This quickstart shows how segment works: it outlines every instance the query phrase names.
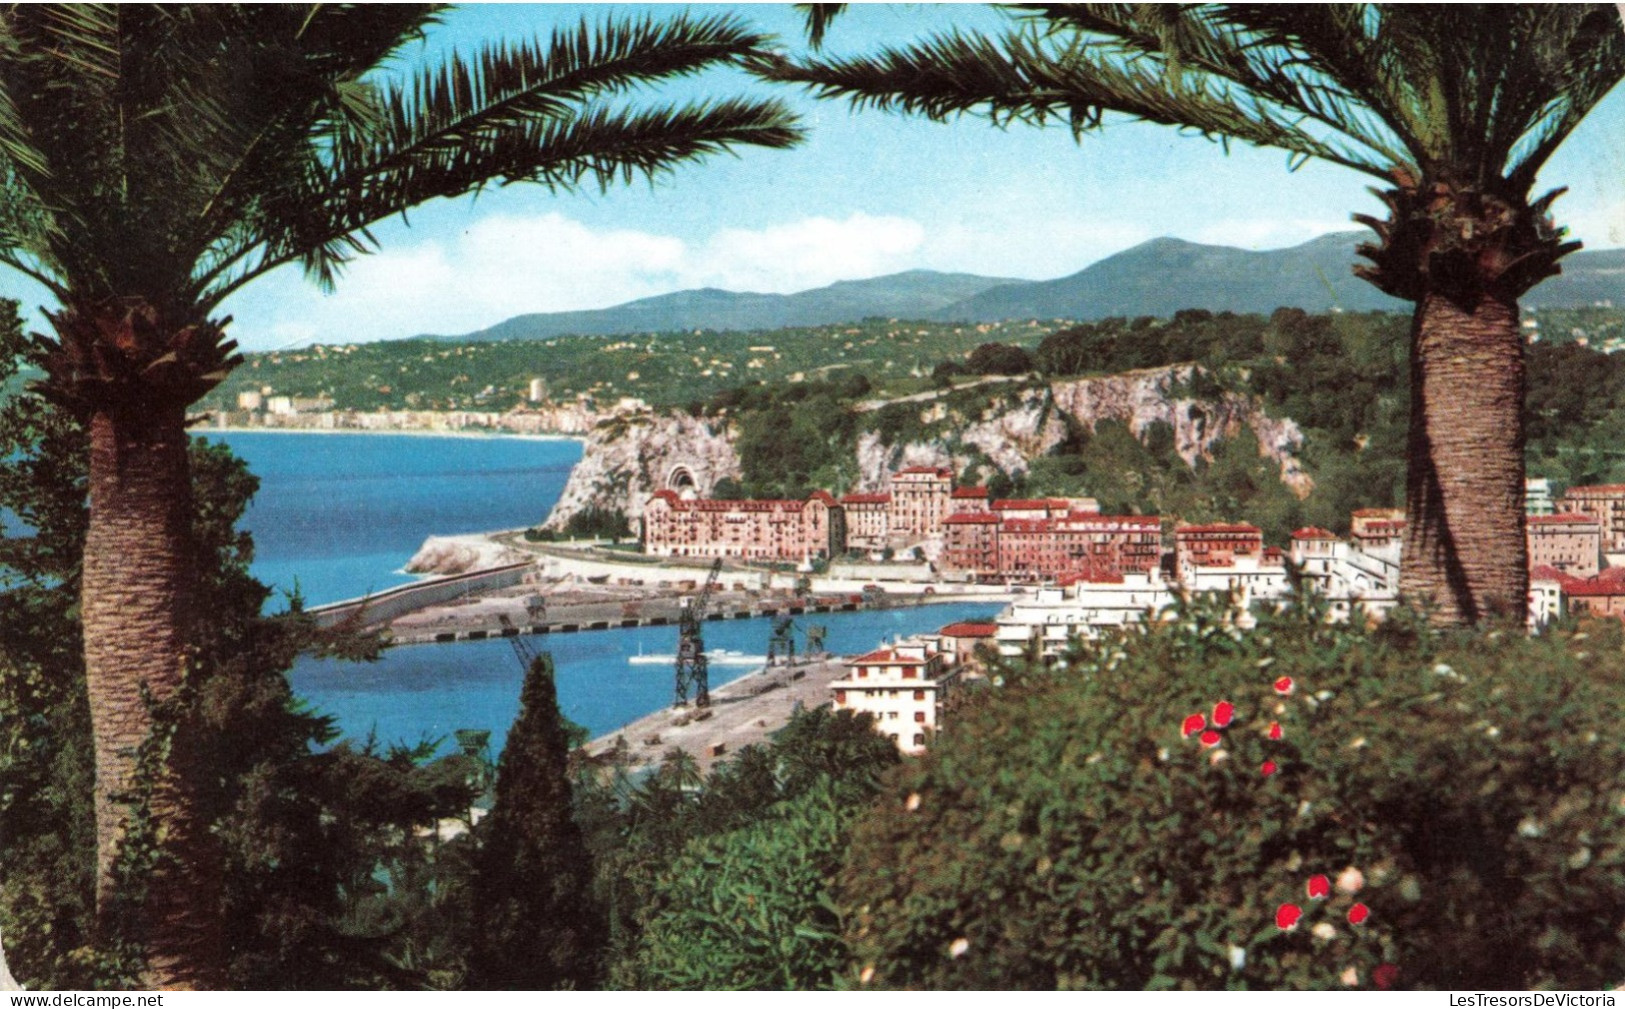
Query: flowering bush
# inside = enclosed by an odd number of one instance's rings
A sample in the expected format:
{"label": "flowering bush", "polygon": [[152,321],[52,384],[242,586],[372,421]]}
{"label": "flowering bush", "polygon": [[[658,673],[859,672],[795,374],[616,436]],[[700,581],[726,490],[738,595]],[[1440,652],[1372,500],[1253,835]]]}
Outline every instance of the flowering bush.
{"label": "flowering bush", "polygon": [[1227,627],[1221,607],[1193,604],[1166,625],[1087,645],[1054,672],[1029,671],[960,716],[927,758],[901,768],[856,833],[841,879],[856,984],[944,988],[1312,988],[1614,986],[1625,978],[1625,699],[1618,627],[1529,638],[1495,632],[1437,637],[1401,613],[1374,631],[1325,625],[1313,613],[1266,616],[1254,632]]}

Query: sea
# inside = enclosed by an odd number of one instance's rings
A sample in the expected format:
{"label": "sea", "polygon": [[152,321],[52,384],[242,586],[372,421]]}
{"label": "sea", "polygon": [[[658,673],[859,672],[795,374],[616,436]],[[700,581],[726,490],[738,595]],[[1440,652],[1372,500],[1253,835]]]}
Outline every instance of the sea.
{"label": "sea", "polygon": [[[243,521],[256,543],[253,573],[282,593],[271,608],[285,608],[287,595],[297,591],[309,606],[355,597],[414,580],[402,568],[428,535],[526,527],[546,518],[582,451],[578,440],[543,438],[287,432],[209,432],[246,460],[261,486]],[[313,708],[332,717],[346,737],[411,746],[428,740],[449,753],[455,729],[491,730],[492,752],[498,752],[516,714],[523,668],[509,641],[489,640],[394,647],[369,663],[300,658],[289,674],[294,691]],[[648,627],[527,637],[528,644],[553,654],[561,711],[598,737],[673,702],[675,673],[670,666],[628,663],[633,655],[675,653],[676,628]],[[798,640],[813,624],[826,628],[825,647],[838,654],[866,651],[889,639],[932,630],[954,621],[989,618],[1001,607],[996,603],[947,603],[887,610],[811,615],[798,618]],[[771,629],[768,618],[707,622],[706,647],[763,655]],[[751,667],[712,666],[713,688],[752,671]]]}

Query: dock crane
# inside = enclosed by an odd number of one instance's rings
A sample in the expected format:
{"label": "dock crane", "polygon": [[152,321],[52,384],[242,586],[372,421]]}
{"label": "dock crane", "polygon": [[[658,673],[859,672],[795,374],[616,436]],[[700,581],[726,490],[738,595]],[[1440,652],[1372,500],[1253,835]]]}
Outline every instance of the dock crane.
{"label": "dock crane", "polygon": [[702,629],[708,597],[716,586],[723,561],[719,557],[713,562],[702,588],[683,607],[679,616],[679,640],[675,665],[675,707],[687,707],[690,687],[694,688],[694,707],[707,709],[710,705],[708,675],[708,663],[704,650]]}

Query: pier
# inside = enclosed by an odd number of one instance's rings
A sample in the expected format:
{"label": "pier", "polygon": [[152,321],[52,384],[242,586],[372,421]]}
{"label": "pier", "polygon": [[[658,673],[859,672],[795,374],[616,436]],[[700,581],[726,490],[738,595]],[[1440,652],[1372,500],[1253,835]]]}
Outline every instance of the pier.
{"label": "pier", "polygon": [[799,661],[793,666],[774,665],[710,690],[711,703],[708,708],[664,708],[586,743],[585,750],[591,757],[604,758],[620,747],[627,772],[636,773],[658,766],[665,754],[675,748],[692,755],[701,770],[708,772],[714,763],[726,759],[746,746],[764,743],[788,722],[797,707],[811,709],[830,703],[829,685],[845,673],[845,660],[838,656],[821,656]]}

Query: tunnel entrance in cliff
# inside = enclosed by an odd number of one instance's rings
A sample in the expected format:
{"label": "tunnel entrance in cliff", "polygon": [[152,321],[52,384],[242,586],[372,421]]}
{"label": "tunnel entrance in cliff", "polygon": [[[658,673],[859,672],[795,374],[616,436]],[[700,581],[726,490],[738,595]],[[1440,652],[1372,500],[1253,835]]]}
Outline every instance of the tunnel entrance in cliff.
{"label": "tunnel entrance in cliff", "polygon": [[666,488],[675,491],[683,498],[690,499],[700,496],[698,482],[688,467],[683,465],[677,465],[672,468],[668,474],[665,482]]}

